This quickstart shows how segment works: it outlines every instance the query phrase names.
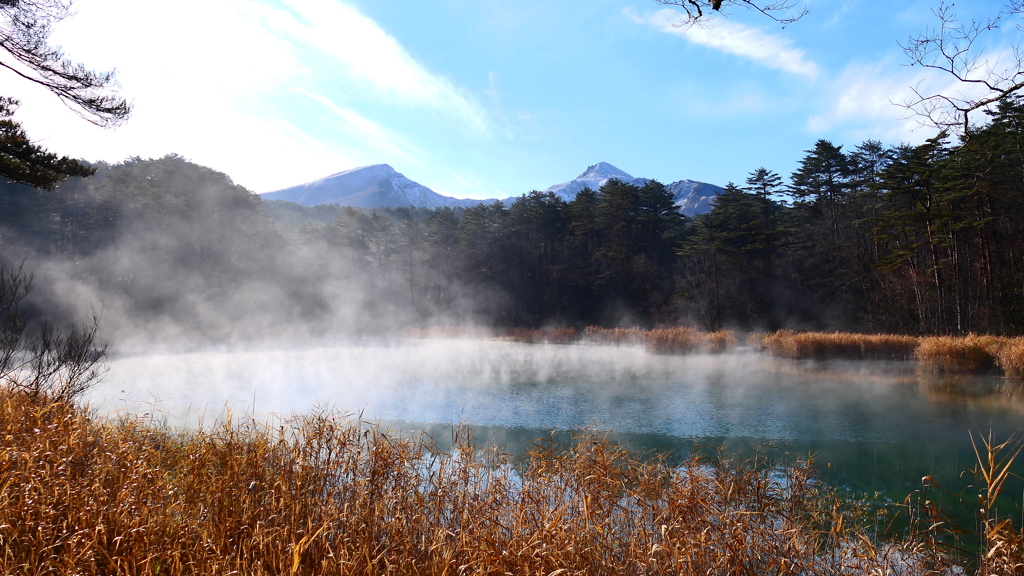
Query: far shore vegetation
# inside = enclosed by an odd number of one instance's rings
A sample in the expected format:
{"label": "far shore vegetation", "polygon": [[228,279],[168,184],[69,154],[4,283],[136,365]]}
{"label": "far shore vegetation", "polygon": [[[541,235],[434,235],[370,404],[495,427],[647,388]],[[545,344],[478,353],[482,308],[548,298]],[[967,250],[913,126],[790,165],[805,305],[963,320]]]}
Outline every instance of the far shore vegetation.
{"label": "far shore vegetation", "polygon": [[[746,343],[754,349],[777,357],[798,360],[877,360],[916,361],[922,368],[942,372],[965,374],[1000,374],[1015,380],[1024,380],[1024,337],[1003,337],[988,335],[942,336],[915,336],[888,334],[863,334],[836,332],[803,332],[782,330],[768,333],[751,333],[746,336]],[[716,354],[734,351],[738,343],[736,335],[730,330],[706,332],[687,327],[659,328],[648,330],[637,328],[603,328],[592,326],[580,331],[570,328],[527,329],[523,328],[505,329],[445,326],[441,327],[408,329],[403,334],[417,338],[447,338],[500,339],[529,344],[589,344],[644,347],[648,352],[668,354],[707,353]]]}

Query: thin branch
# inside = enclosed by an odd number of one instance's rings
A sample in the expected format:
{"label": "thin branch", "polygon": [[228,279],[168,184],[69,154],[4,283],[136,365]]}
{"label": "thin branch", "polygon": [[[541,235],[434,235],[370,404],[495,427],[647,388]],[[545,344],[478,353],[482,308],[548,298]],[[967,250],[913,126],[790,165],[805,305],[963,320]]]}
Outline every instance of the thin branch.
{"label": "thin branch", "polygon": [[42,86],[60,98],[62,102],[84,119],[103,127],[117,126],[127,120],[131,112],[131,105],[118,94],[119,88],[114,71],[96,72],[70,61],[59,47],[50,46],[48,42],[52,25],[70,15],[70,0],[0,0],[0,54],[5,53],[14,61],[0,61],[0,67],[13,72],[20,77]]}
{"label": "thin branch", "polygon": [[699,23],[707,18],[706,9],[724,14],[723,7],[737,6],[758,12],[784,26],[796,22],[808,13],[806,7],[795,9],[799,3],[795,0],[774,0],[767,2],[756,0],[656,0],[659,4],[680,7],[685,12],[686,16],[682,25],[685,26]]}
{"label": "thin branch", "polygon": [[985,50],[978,47],[980,40],[986,35],[1000,28],[1008,18],[1024,13],[1024,0],[1012,0],[1007,6],[993,17],[980,21],[960,22],[951,4],[942,3],[932,12],[938,20],[937,26],[927,29],[901,46],[908,60],[908,65],[941,72],[951,77],[965,88],[974,87],[981,92],[974,96],[961,92],[954,94],[933,93],[922,91],[921,84],[911,87],[914,96],[900,104],[913,116],[917,116],[923,124],[940,129],[956,129],[965,139],[969,133],[972,113],[985,109],[1024,88],[1024,58],[1018,45],[1012,45],[1010,61],[998,68],[993,68],[998,62],[990,62],[985,57]]}

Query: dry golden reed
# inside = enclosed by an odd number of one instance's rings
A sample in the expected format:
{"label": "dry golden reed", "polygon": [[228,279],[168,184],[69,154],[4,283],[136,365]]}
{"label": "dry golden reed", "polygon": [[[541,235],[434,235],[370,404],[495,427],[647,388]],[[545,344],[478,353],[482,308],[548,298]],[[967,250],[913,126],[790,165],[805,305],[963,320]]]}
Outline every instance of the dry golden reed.
{"label": "dry golden reed", "polygon": [[864,359],[875,360],[912,359],[918,344],[917,337],[886,334],[868,334],[808,332],[797,332],[789,330],[782,330],[762,336],[761,345],[773,355],[793,359]]}
{"label": "dry golden reed", "polygon": [[638,328],[604,328],[596,326],[588,326],[583,333],[583,338],[591,343],[609,345],[640,345],[643,341],[643,332]]}
{"label": "dry golden reed", "polygon": [[1024,337],[1017,337],[1019,338],[1006,339],[999,348],[996,353],[996,363],[1003,371],[1007,377],[1017,380],[1024,380]]}
{"label": "dry golden reed", "polygon": [[702,332],[686,327],[662,328],[647,330],[636,328],[604,328],[592,326],[586,328],[582,333],[573,328],[510,328],[499,330],[446,327],[406,330],[406,336],[420,338],[440,337],[445,338],[466,338],[499,339],[528,344],[572,344],[583,342],[604,345],[626,346],[635,345],[642,346],[650,352],[661,354],[683,354],[700,352],[721,353],[733,350],[736,345],[735,335],[730,331]]}
{"label": "dry golden reed", "polygon": [[793,359],[836,359],[917,360],[923,367],[938,371],[964,374],[989,372],[999,368],[1009,379],[1024,380],[1024,337],[1011,338],[988,335],[942,336],[915,337],[911,336],[840,333],[800,332],[781,330],[773,333],[748,335],[748,342],[752,342],[757,350],[766,350],[775,356]]}
{"label": "dry golden reed", "polygon": [[946,372],[961,373],[978,373],[992,370],[996,365],[996,357],[1005,340],[994,336],[969,334],[965,336],[932,336],[922,338],[916,354],[921,365],[927,368]]}
{"label": "dry golden reed", "polygon": [[571,344],[579,341],[579,335],[575,328],[546,328],[542,329],[522,328],[514,328],[508,329],[503,332],[503,337],[514,342],[526,343]]}
{"label": "dry golden reed", "polygon": [[770,471],[749,461],[691,461],[679,466],[651,457],[641,457],[590,434],[581,434],[570,447],[542,444],[524,462],[514,463],[495,450],[481,451],[460,440],[450,454],[434,451],[424,439],[402,439],[325,412],[272,423],[225,423],[203,431],[173,432],[140,422],[95,420],[70,404],[33,401],[23,394],[0,391],[0,567],[0,574],[159,575],[451,575],[780,574],[926,573],[913,544],[882,546],[868,537],[838,500],[825,493],[805,465]]}
{"label": "dry golden reed", "polygon": [[438,338],[443,339],[487,339],[496,337],[496,331],[490,327],[472,326],[432,326],[430,327],[407,328],[402,331],[403,335],[409,338],[424,339]]}
{"label": "dry golden reed", "polygon": [[682,354],[694,352],[704,352],[721,353],[735,348],[736,340],[732,332],[723,330],[711,333],[699,332],[690,328],[679,327],[673,328],[654,329],[643,333],[642,340],[647,350],[655,353],[670,354]]}

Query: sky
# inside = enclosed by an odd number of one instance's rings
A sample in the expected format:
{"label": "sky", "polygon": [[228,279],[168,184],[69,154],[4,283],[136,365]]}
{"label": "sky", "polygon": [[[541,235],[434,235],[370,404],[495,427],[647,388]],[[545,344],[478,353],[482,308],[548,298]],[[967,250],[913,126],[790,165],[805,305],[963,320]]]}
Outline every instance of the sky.
{"label": "sky", "polygon": [[[757,13],[736,9],[701,28],[681,29],[679,12],[650,0],[277,0],[75,0],[74,16],[56,25],[51,41],[91,69],[116,69],[123,93],[135,106],[129,122],[107,131],[75,117],[57,98],[9,73],[0,76],[0,93],[23,100],[16,116],[36,142],[61,155],[115,163],[134,156],[149,158],[174,153],[223,172],[255,193],[273,191],[364,165],[386,163],[408,177],[442,194],[462,198],[505,198],[570,180],[598,161],[608,162],[632,175],[670,182],[687,178],[719,185],[743,182],[749,173],[762,166],[788,177],[818,138],[851,148],[870,138],[888,144],[919,143],[935,134],[894,103],[904,102],[915,85],[949,90],[949,78],[907,65],[900,44],[936,22],[932,12],[937,0],[807,0],[808,15],[785,28]],[[991,36],[987,56],[998,59],[1022,33],[1015,27],[1005,27]],[[974,0],[956,6],[962,17],[982,17],[997,12],[1004,0]]]}

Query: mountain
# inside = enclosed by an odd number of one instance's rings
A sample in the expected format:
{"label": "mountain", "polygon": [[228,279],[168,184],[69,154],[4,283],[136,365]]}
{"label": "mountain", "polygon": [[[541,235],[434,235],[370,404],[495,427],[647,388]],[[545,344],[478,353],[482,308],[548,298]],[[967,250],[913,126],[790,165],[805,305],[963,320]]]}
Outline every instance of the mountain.
{"label": "mountain", "polygon": [[[442,195],[406,177],[385,163],[340,172],[315,181],[263,194],[265,200],[283,200],[309,207],[324,204],[336,204],[366,209],[407,206],[435,209],[442,207],[468,207],[497,200],[457,199]],[[552,192],[566,201],[572,201],[578,192],[586,188],[597,190],[612,178],[641,187],[651,180],[644,178],[636,178],[606,162],[597,162],[572,181],[550,186],[545,192]],[[689,216],[707,212],[711,209],[710,201],[724,189],[714,185],[690,180],[681,180],[666,185],[680,211]],[[509,206],[517,199],[512,197],[500,201]]]}
{"label": "mountain", "polygon": [[675,204],[682,213],[688,216],[692,216],[709,212],[712,208],[711,201],[720,193],[725,190],[721,187],[707,183],[688,180],[680,180],[667,185],[666,189],[673,194]]}
{"label": "mountain", "polygon": [[285,200],[305,206],[313,206],[321,204],[337,204],[367,209],[386,207],[414,206],[434,209],[447,206],[454,207],[469,207],[486,201],[471,199],[456,199],[439,194],[424,186],[409,179],[386,164],[378,164],[344,171],[314,181],[261,195],[266,200]]}
{"label": "mountain", "polygon": [[[573,200],[578,192],[586,188],[596,191],[610,179],[617,179],[626,183],[642,186],[651,180],[646,178],[635,178],[622,170],[606,162],[600,162],[588,167],[586,171],[571,181],[551,186],[545,191],[555,193],[567,202]],[[688,216],[705,213],[711,210],[711,200],[724,190],[720,186],[689,180],[680,180],[666,185],[666,189],[673,194],[674,202],[681,212]]]}
{"label": "mountain", "polygon": [[649,180],[642,178],[635,178],[612,165],[605,162],[600,162],[588,167],[586,171],[571,181],[551,186],[544,191],[551,192],[568,202],[573,200],[578,192],[587,188],[598,191],[601,186],[613,178],[627,183],[641,186]]}

